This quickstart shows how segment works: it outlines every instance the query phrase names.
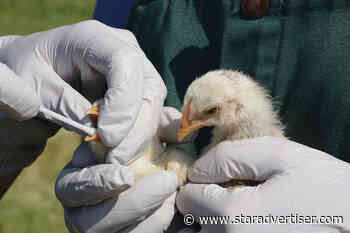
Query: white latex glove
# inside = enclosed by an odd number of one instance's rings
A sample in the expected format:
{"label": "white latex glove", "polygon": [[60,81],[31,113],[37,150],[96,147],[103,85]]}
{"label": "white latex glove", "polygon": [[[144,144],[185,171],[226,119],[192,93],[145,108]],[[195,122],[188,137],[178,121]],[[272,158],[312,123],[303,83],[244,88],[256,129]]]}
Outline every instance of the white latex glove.
{"label": "white latex glove", "polygon": [[[17,119],[28,119],[36,114],[39,104],[79,122],[86,123],[86,114],[91,102],[104,96],[98,123],[98,131],[104,144],[114,148],[108,157],[108,162],[119,162],[123,164],[127,163],[152,136],[156,132],[161,106],[166,95],[166,89],[159,75],[140,48],[134,36],[129,31],[111,28],[96,21],[92,20],[22,37],[1,37],[0,61],[17,75],[9,75],[5,67],[0,68],[0,77],[5,76],[5,79],[1,78],[1,84],[6,84],[6,94],[0,97],[0,111],[8,113]],[[148,122],[146,128],[136,127],[134,134],[138,137],[129,137],[128,140],[124,140],[133,128],[139,115],[152,120]],[[141,111],[142,105],[147,105],[147,110],[151,105],[152,111]],[[32,98],[26,98],[32,94]],[[19,100],[25,100],[19,104]],[[5,69],[7,73],[1,72]]]}
{"label": "white latex glove", "polygon": [[[133,175],[130,170],[125,166],[114,164],[98,164],[93,153],[87,143],[82,143],[75,152],[71,163],[66,166],[61,172],[56,183],[56,194],[65,209],[65,217],[67,228],[72,232],[104,233],[119,232],[126,232],[161,233],[169,226],[174,214],[175,198],[175,194],[178,183],[176,175],[171,172],[161,172],[140,180],[134,185]],[[176,142],[176,134],[182,114],[173,108],[164,107],[160,119],[160,124],[158,132],[159,136],[166,142]]]}
{"label": "white latex glove", "polygon": [[350,208],[348,204],[350,193],[349,179],[350,175],[350,165],[325,153],[291,141],[268,137],[232,142],[225,141],[210,150],[195,163],[189,174],[189,179],[196,183],[221,183],[234,179],[266,181],[257,187],[242,187],[230,192],[226,189],[214,184],[188,184],[181,189],[177,197],[177,206],[183,214],[192,213],[197,222],[200,216],[230,216],[230,220],[242,214],[246,216],[289,216],[296,213],[300,216],[342,216],[344,221],[342,224],[254,224],[202,224],[202,232],[238,232],[242,233],[267,232],[271,233],[292,232],[298,233],[303,232],[350,232]]}
{"label": "white latex glove", "polygon": [[[135,156],[155,134],[158,126],[161,108],[166,94],[166,89],[158,73],[142,52],[134,36],[129,31],[112,28],[92,20],[26,36],[4,36],[0,38],[0,132],[2,136],[0,142],[0,198],[23,167],[32,163],[45,147],[46,140],[57,132],[58,127],[49,123],[35,119],[30,119],[36,115],[40,105],[81,123],[88,123],[86,116],[91,101],[104,97],[98,124],[98,131],[104,143],[114,148],[107,157],[107,162],[125,164]],[[19,122],[15,120],[30,120]]]}

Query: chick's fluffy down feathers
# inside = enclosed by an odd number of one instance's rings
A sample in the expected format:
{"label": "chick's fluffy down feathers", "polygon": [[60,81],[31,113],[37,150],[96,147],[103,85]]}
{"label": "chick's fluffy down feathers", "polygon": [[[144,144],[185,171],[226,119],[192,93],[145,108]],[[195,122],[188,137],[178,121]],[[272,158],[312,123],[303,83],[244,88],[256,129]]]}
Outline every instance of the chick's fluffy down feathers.
{"label": "chick's fluffy down feathers", "polygon": [[[194,161],[194,157],[179,149],[175,148],[167,148],[166,145],[159,140],[158,136],[154,136],[147,148],[144,151],[137,155],[135,160],[129,162],[128,167],[131,169],[134,176],[135,182],[144,177],[152,174],[159,171],[164,170],[171,170],[177,175],[178,181],[178,186],[184,185],[187,179],[187,169],[192,165]],[[99,141],[93,141],[89,143],[90,148],[93,150],[97,160],[103,162],[106,155],[110,148],[109,148],[104,145]]]}
{"label": "chick's fluffy down feathers", "polygon": [[[265,136],[272,136],[283,137],[283,127],[273,107],[271,99],[266,90],[248,76],[238,71],[224,70],[218,70],[209,72],[192,82],[186,93],[184,101],[184,105],[189,104],[191,109],[188,120],[205,119],[214,127],[213,134],[209,147],[214,145],[224,140],[235,140]],[[156,135],[147,150],[138,155],[136,160],[131,162],[129,166],[132,170],[137,180],[154,172],[161,170],[172,170],[177,174],[179,181],[179,185],[183,185],[187,177],[187,169],[191,166],[194,161],[194,157],[178,149],[169,149],[161,143]],[[93,151],[98,155],[104,155],[109,149],[99,142],[91,142],[90,145]],[[206,115],[206,110],[212,106],[219,106],[219,110],[213,114]]]}
{"label": "chick's fluffy down feathers", "polygon": [[208,106],[217,104],[221,106],[221,110],[214,122],[213,136],[211,138],[211,145],[214,145],[224,140],[235,140],[265,136],[284,137],[284,128],[272,103],[272,100],[267,91],[249,76],[238,71],[226,70],[217,70],[209,72],[192,82],[186,93],[184,101],[184,106],[191,101],[191,106],[192,118],[198,117]]}

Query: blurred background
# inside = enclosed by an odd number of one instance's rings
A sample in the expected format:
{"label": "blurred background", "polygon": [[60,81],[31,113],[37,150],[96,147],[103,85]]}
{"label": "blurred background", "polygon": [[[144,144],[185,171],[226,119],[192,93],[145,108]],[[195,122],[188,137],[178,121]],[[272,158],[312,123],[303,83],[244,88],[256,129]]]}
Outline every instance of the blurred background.
{"label": "blurred background", "polygon": [[[67,232],[64,225],[63,210],[56,198],[54,192],[54,188],[55,180],[59,172],[70,159],[75,148],[80,141],[80,137],[73,133],[61,130],[56,136],[50,139],[45,151],[33,165],[25,169],[18,178],[0,203],[0,233],[58,233]],[[92,18],[96,0],[0,0],[0,35],[5,35],[12,34],[23,35],[35,32],[49,29],[67,24],[71,24],[83,20]]]}

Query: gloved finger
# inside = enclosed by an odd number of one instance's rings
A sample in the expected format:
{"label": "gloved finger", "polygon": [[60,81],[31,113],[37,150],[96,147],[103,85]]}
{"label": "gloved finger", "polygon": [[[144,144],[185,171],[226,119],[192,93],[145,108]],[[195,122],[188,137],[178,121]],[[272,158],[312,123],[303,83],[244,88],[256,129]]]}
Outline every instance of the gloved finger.
{"label": "gloved finger", "polygon": [[128,163],[129,161],[134,159],[135,155],[140,154],[146,147],[157,131],[161,109],[163,105],[164,96],[160,97],[159,94],[161,91],[160,89],[161,85],[158,80],[151,77],[145,78],[144,89],[144,96],[141,102],[141,107],[139,112],[135,123],[127,135],[118,146],[109,151],[108,156],[107,154],[106,162],[111,163],[117,162],[124,165]]}
{"label": "gloved finger", "polygon": [[139,223],[129,227],[125,230],[124,230],[119,233],[140,233],[138,232],[147,233],[163,233],[169,226],[172,220],[175,213],[175,205],[176,193],[173,193],[170,197],[166,199],[160,208],[158,209],[144,220]]}
{"label": "gloved finger", "polygon": [[[259,201],[259,196],[255,194],[258,190],[254,187],[242,187],[230,191],[227,189],[215,184],[188,184],[179,189],[179,191],[176,200],[176,205],[178,209],[184,216],[184,222],[191,225],[194,221],[201,223],[199,218],[204,216],[227,216],[233,219],[233,213],[247,213],[250,207],[257,208]],[[230,224],[222,224],[212,224],[202,225],[202,230],[208,230],[206,232],[227,232],[227,228]]]}
{"label": "gloved finger", "polygon": [[140,109],[144,90],[144,80],[142,67],[143,61],[141,56],[137,52],[124,50],[123,55],[119,54],[112,65],[113,67],[107,77],[107,81],[108,89],[100,106],[100,113],[98,121],[98,131],[103,142],[110,147],[117,146],[125,137],[131,129],[135,122]]}
{"label": "gloved finger", "polygon": [[132,185],[134,181],[134,178],[131,171],[127,167],[116,164],[101,164],[83,168],[74,168],[70,162],[60,173],[57,179],[55,187],[56,196],[64,206],[71,207],[75,207],[95,204],[117,195]]}
{"label": "gloved finger", "polygon": [[79,208],[72,208],[65,212],[69,215],[66,219],[69,219],[69,224],[80,232],[85,232],[90,233],[94,232],[99,233],[105,233],[116,232],[144,219],[158,209],[166,199],[170,197],[176,190],[177,186],[177,178],[175,174],[163,171],[159,173],[151,175],[139,180],[136,184],[119,195],[105,201],[96,205]]}
{"label": "gloved finger", "polygon": [[[104,76],[108,88],[100,105],[100,113],[98,123],[98,131],[101,138],[105,145],[109,147],[113,147],[119,144],[126,136],[135,122],[141,106],[141,101],[143,96],[144,84],[144,56],[140,50],[131,43],[126,43],[123,38],[114,34],[111,28],[97,21],[91,20],[72,25],[68,40],[75,41],[73,47],[72,56],[74,56],[74,60],[77,65],[85,63]],[[65,36],[62,43],[68,43]],[[94,36],[98,33],[99,37]],[[84,69],[81,66],[80,70]]]}
{"label": "gloved finger", "polygon": [[[169,143],[179,143],[178,138],[177,132],[180,127],[180,123],[182,115],[183,114],[176,109],[172,107],[163,107],[161,113],[160,117],[160,121],[158,131],[159,138],[163,141]],[[181,143],[194,141],[197,135],[198,135],[198,131],[196,131],[188,135],[187,135]]]}
{"label": "gloved finger", "polygon": [[231,194],[227,189],[215,184],[196,184],[190,183],[180,188],[176,200],[176,205],[180,212],[185,215],[187,214],[191,214],[195,216],[213,215],[217,208],[227,201]]}
{"label": "gloved finger", "polygon": [[34,90],[24,81],[20,79],[17,75],[4,64],[0,62],[0,112],[5,114],[9,117],[18,120],[24,120],[29,119],[37,115],[41,102],[39,98],[36,94]]}
{"label": "gloved finger", "polygon": [[190,180],[197,183],[219,183],[226,182],[233,179],[244,180],[250,180],[263,181],[280,174],[284,173],[288,168],[304,161],[303,157],[297,155],[297,151],[305,147],[299,144],[286,140],[270,137],[260,137],[262,138],[242,140],[233,142],[229,141],[225,141],[215,146],[208,151],[198,160],[194,164],[188,175]]}

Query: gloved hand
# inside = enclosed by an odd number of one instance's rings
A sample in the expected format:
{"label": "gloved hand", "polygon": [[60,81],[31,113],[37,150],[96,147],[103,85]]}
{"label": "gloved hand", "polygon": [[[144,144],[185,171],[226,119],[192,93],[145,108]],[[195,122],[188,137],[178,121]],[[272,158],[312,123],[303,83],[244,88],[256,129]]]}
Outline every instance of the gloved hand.
{"label": "gloved hand", "polygon": [[[244,187],[236,188],[231,192],[215,184],[188,184],[179,191],[176,202],[178,208],[185,215],[191,213],[197,222],[200,216],[230,216],[229,223],[243,219],[246,223],[253,220],[249,216],[281,216],[293,223],[292,214],[299,217],[294,217],[294,224],[206,224],[202,223],[202,232],[272,232],[350,232],[350,208],[347,204],[350,196],[349,178],[350,174],[350,165],[325,153],[291,141],[268,137],[245,140],[233,142],[225,141],[210,150],[195,163],[189,174],[189,179],[196,183],[221,183],[233,179],[266,181],[257,187]],[[302,217],[313,216],[318,220],[323,216],[342,216],[344,223],[314,224],[295,224],[295,220],[300,222]],[[186,219],[191,223],[192,217],[188,215]],[[256,223],[259,223],[256,217]]]}
{"label": "gloved hand", "polygon": [[[110,147],[119,146],[112,153],[110,160],[117,160],[124,163],[130,160],[136,153],[135,148],[142,146],[149,137],[154,134],[157,127],[160,109],[149,113],[154,121],[148,123],[148,130],[142,130],[145,140],[133,139],[133,147],[127,147],[121,143],[134,125],[142,105],[161,105],[166,95],[166,89],[158,73],[139,47],[135,37],[129,31],[111,28],[96,21],[91,20],[38,33],[23,37],[11,37],[4,42],[0,50],[0,62],[4,63],[29,85],[41,101],[42,105],[73,120],[83,122],[90,103],[87,99],[93,101],[104,96],[104,100],[101,104],[101,110],[98,125],[98,131],[104,144]],[[9,106],[13,106],[12,98],[0,100]],[[18,113],[22,113],[22,109],[17,109]]]}
{"label": "gloved hand", "polygon": [[[56,183],[56,194],[65,209],[65,217],[67,228],[72,232],[107,233],[116,232],[127,232],[160,233],[168,227],[174,215],[175,198],[175,194],[178,183],[175,173],[165,171],[143,178],[133,185],[133,175],[127,166],[116,164],[109,164],[101,163],[99,164],[87,143],[82,143],[75,152],[72,161],[61,172]],[[176,109],[164,106],[160,119],[158,134],[163,141],[170,142],[177,142],[177,138],[176,133],[180,123],[181,115]],[[187,138],[187,140],[192,140],[194,136]]]}
{"label": "gloved hand", "polygon": [[[126,30],[115,29],[104,25],[96,21],[86,21],[77,24],[61,27],[55,29],[26,36],[12,36],[0,37],[0,111],[9,117],[19,120],[29,119],[36,115],[40,105],[81,123],[87,123],[86,114],[91,102],[104,96],[98,124],[98,131],[103,142],[107,145],[114,148],[108,156],[107,162],[125,164],[137,154],[152,137],[157,130],[160,112],[166,93],[166,89],[158,73],[142,52],[134,36]],[[2,148],[0,152],[0,186],[7,181],[8,174],[16,174],[25,166],[31,163],[41,152],[45,146],[47,138],[55,133],[58,128],[35,120],[25,121],[20,124],[16,121],[6,119],[1,125],[0,132],[6,139],[1,139]],[[25,127],[33,128],[38,127],[31,131],[33,139],[27,139]],[[136,121],[138,116],[151,120]]]}

